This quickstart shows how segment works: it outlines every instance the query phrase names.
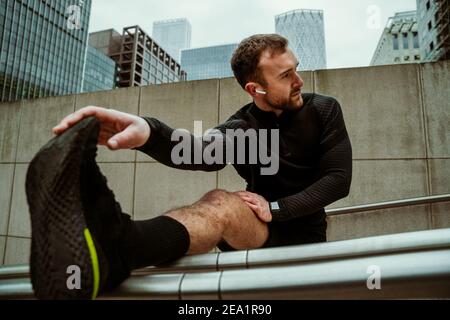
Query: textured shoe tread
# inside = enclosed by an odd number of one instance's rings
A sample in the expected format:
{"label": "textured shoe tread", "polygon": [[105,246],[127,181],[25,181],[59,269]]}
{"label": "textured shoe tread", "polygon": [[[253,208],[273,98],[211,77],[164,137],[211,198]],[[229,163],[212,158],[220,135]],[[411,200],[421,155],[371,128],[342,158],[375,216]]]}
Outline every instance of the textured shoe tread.
{"label": "textured shoe tread", "polygon": [[[61,135],[50,140],[37,154],[30,164],[27,174],[26,185],[27,198],[30,210],[32,230],[32,240],[30,262],[31,278],[36,297],[43,299],[86,299],[91,298],[93,286],[93,274],[90,254],[84,235],[84,230],[87,226],[81,201],[80,188],[80,169],[84,143],[93,130],[98,130],[98,120],[90,118],[81,122]],[[79,267],[81,271],[81,289],[68,289],[67,282],[71,274],[67,272],[67,268],[74,265]]]}

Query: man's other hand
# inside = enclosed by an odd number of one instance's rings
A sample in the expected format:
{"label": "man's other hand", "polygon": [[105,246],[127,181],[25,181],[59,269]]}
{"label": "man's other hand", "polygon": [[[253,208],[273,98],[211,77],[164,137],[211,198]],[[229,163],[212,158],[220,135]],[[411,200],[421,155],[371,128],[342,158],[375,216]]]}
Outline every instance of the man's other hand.
{"label": "man's other hand", "polygon": [[269,202],[263,197],[257,194],[246,191],[233,192],[238,196],[252,209],[259,219],[266,223],[272,221],[272,215],[270,209]]}

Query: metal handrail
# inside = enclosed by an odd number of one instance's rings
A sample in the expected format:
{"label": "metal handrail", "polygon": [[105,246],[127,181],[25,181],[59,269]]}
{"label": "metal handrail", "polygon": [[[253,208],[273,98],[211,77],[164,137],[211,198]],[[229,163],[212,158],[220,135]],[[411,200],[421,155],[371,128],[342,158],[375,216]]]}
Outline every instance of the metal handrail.
{"label": "metal handrail", "polygon": [[371,204],[362,205],[330,209],[325,210],[328,216],[361,212],[377,210],[416,205],[427,204],[442,202],[446,202],[450,201],[450,194],[443,194],[441,195],[437,195],[421,197],[406,199],[389,201]]}
{"label": "metal handrail", "polygon": [[[101,297],[103,299],[248,299],[256,300],[263,299],[421,299],[450,298],[450,249],[415,252],[332,261],[328,261],[309,264],[247,270],[231,270],[215,272],[178,274],[160,274],[130,277],[115,290]],[[33,297],[30,279],[11,279],[9,280],[0,280],[0,298],[25,299]]]}
{"label": "metal handrail", "polygon": [[[381,255],[418,251],[444,249],[450,249],[450,228],[446,229],[440,229],[379,236],[314,244],[290,246],[219,253],[213,253],[189,256],[184,257],[170,264],[163,266],[142,268],[133,272],[133,276],[139,276],[152,274],[218,271],[236,269],[248,269],[296,264],[297,265],[354,258],[359,257]],[[29,278],[29,269],[26,265],[0,267],[0,279]]]}

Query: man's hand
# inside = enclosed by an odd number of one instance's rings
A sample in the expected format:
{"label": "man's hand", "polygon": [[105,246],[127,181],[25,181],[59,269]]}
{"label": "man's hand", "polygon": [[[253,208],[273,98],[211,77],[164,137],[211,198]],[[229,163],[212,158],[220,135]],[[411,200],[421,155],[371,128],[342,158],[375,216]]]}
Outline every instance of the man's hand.
{"label": "man's hand", "polygon": [[59,135],[86,117],[93,116],[97,118],[100,122],[100,131],[98,140],[98,144],[107,146],[110,150],[130,149],[142,146],[147,141],[150,136],[150,127],[145,120],[137,116],[111,109],[107,109],[99,107],[90,106],[81,109],[67,116],[56,126],[52,130],[54,134]]}
{"label": "man's hand", "polygon": [[269,204],[267,200],[263,197],[257,194],[246,191],[233,192],[242,199],[254,212],[260,220],[264,222],[268,222],[272,221],[272,216]]}

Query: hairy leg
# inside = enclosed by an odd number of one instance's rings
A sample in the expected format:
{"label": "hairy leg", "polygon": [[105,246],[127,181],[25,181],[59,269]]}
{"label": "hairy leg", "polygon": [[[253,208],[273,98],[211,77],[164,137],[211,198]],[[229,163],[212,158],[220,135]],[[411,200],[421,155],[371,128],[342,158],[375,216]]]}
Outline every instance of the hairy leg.
{"label": "hairy leg", "polygon": [[267,239],[269,233],[267,224],[258,219],[251,209],[237,196],[226,191],[217,189],[207,193],[198,201],[192,205],[176,209],[165,214],[175,219],[184,225],[188,230],[190,237],[190,245],[188,254],[195,254],[206,253],[210,251],[223,239],[235,249],[249,249],[261,247]]}

